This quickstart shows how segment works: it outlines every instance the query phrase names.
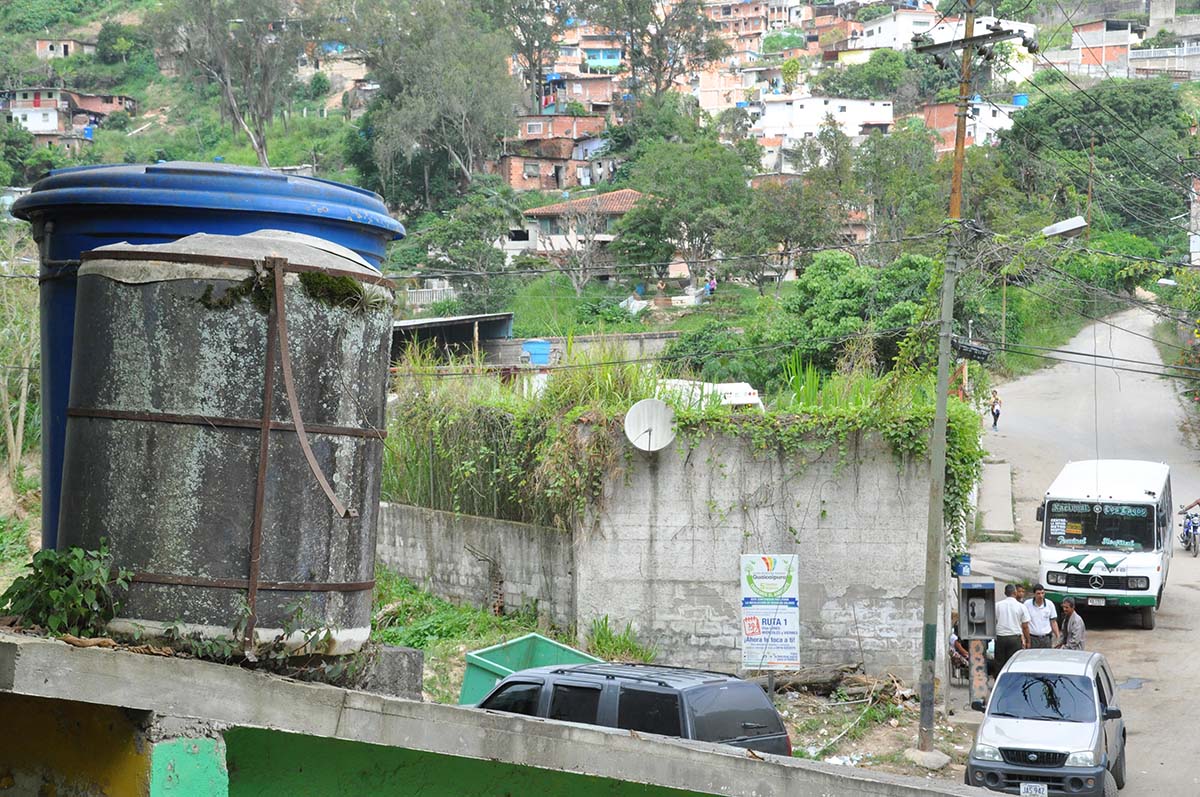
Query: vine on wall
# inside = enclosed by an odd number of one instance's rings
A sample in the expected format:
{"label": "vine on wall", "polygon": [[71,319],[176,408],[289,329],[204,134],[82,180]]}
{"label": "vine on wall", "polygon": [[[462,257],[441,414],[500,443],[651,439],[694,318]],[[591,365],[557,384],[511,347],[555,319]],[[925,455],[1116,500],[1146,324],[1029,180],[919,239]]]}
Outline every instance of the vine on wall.
{"label": "vine on wall", "polygon": [[[525,382],[501,383],[492,377],[439,369],[432,361],[409,361],[402,370],[389,428],[383,487],[384,500],[443,510],[569,529],[600,502],[605,483],[621,474],[631,451],[622,434],[623,414],[632,404],[655,393],[658,377],[652,369],[637,363],[610,364],[623,358],[601,351],[593,366],[558,370],[538,395]],[[849,463],[852,436],[866,432],[879,433],[890,445],[899,465],[926,454],[933,415],[931,392],[919,379],[900,385],[884,381],[870,399],[847,405],[795,406],[766,412],[740,411],[714,403],[701,407],[676,407],[676,426],[685,443],[718,436],[745,438],[758,453],[784,453],[806,464],[835,448],[841,465]],[[965,550],[971,491],[979,476],[983,456],[978,415],[967,405],[952,399],[949,408],[945,503],[947,547],[951,555]]]}

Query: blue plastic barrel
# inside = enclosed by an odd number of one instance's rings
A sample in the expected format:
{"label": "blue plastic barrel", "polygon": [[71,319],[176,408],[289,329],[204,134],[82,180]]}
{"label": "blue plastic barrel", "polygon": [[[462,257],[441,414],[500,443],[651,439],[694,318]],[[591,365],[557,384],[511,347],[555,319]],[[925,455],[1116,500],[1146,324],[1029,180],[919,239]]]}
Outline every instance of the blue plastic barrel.
{"label": "blue plastic barrel", "polygon": [[56,547],[61,478],[74,331],[76,274],[81,253],[104,245],[121,242],[137,244],[166,243],[198,232],[235,235],[266,229],[279,229],[322,237],[353,250],[378,269],[388,241],[404,237],[404,227],[389,216],[380,197],[370,191],[325,180],[279,174],[268,169],[213,163],[168,162],[151,165],[104,165],[53,170],[12,206],[14,216],[31,222],[41,255],[40,279],[42,450],[42,547]]}
{"label": "blue plastic barrel", "polygon": [[550,365],[550,360],[551,344],[548,340],[534,339],[525,341],[522,345],[522,349],[529,357],[529,361],[531,365]]}

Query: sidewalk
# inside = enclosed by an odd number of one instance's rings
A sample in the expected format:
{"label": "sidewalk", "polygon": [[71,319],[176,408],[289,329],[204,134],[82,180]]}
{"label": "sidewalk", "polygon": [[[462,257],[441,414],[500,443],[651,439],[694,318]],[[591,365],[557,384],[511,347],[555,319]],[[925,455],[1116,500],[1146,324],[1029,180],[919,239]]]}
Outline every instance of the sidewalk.
{"label": "sidewalk", "polygon": [[991,535],[1015,535],[1013,512],[1012,485],[1012,471],[1009,463],[985,463],[982,467],[982,471],[979,494],[979,509],[982,533]]}

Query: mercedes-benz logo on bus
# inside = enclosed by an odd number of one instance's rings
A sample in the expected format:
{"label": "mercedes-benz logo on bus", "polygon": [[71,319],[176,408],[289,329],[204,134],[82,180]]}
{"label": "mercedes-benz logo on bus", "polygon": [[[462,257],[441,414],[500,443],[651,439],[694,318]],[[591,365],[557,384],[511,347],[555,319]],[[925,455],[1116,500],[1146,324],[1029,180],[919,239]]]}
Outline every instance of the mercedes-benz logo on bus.
{"label": "mercedes-benz logo on bus", "polygon": [[1093,589],[1099,589],[1103,588],[1104,584],[1104,577],[1097,575],[1092,575],[1089,580],[1089,586]]}

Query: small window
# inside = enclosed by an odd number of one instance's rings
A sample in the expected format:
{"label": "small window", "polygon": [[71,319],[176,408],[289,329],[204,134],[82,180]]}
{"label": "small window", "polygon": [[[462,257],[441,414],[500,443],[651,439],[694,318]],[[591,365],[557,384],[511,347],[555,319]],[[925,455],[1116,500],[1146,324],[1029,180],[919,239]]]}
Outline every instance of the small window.
{"label": "small window", "polygon": [[529,716],[536,716],[541,685],[534,683],[517,683],[508,684],[481,704],[481,708]]}
{"label": "small window", "polygon": [[530,134],[539,134],[543,132],[543,123],[539,122],[529,122],[526,127],[527,133]]}
{"label": "small window", "polygon": [[49,120],[49,116],[48,112],[43,112],[42,115],[42,121],[44,122],[48,122]]}
{"label": "small window", "polygon": [[600,688],[558,684],[554,688],[548,717],[551,719],[590,724],[596,724],[600,697]]}
{"label": "small window", "polygon": [[582,94],[583,90],[582,84],[578,82],[572,83],[572,90],[575,95]]}
{"label": "small window", "polygon": [[523,165],[523,177],[527,179],[537,179],[540,175],[540,164],[537,162],[525,162]]}
{"label": "small window", "polygon": [[49,50],[52,52],[56,50],[56,46],[54,43],[50,43],[49,46]]}
{"label": "small window", "polygon": [[837,108],[838,113],[845,113],[847,109],[847,106],[843,105],[839,105]]}
{"label": "small window", "polygon": [[620,692],[617,723],[617,728],[677,737],[681,735],[681,729],[678,694],[672,693],[630,688],[622,688]]}
{"label": "small window", "polygon": [[995,109],[994,108],[991,112],[992,118],[996,118],[999,112]]}

